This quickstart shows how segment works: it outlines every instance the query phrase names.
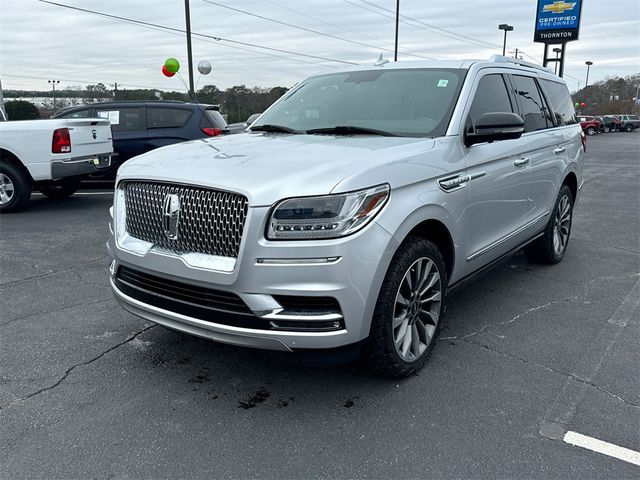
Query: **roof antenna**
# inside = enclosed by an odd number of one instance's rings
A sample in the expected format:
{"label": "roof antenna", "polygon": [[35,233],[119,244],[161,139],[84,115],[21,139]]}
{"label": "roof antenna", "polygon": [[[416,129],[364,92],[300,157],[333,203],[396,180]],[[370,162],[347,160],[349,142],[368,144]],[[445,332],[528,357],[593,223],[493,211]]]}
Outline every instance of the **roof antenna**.
{"label": "roof antenna", "polygon": [[381,53],[378,58],[376,62],[375,61],[374,66],[382,66],[389,62],[389,60],[387,59],[383,59],[383,54]]}

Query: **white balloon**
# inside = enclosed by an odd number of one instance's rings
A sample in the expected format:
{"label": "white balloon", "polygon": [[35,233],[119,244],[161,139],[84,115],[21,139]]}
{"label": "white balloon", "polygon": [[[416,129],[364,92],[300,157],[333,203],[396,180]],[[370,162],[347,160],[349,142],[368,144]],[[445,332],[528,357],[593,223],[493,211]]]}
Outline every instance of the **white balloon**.
{"label": "white balloon", "polygon": [[200,61],[198,65],[198,70],[201,74],[206,75],[210,73],[212,68],[211,64],[207,61]]}

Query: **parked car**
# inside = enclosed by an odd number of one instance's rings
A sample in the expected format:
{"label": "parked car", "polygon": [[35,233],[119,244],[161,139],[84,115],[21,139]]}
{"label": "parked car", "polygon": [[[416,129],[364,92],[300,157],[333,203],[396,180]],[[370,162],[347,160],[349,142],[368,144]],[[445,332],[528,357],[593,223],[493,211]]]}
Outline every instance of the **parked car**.
{"label": "parked car", "polygon": [[224,343],[310,355],[318,351],[359,359],[368,369],[393,377],[408,376],[420,369],[432,351],[444,319],[446,294],[522,248],[531,261],[552,264],[562,261],[569,243],[574,205],[581,189],[585,141],[565,82],[546,68],[496,55],[488,61],[402,62],[353,67],[307,78],[279,99],[245,133],[172,146],[139,156],[123,166],[118,174],[110,224],[110,281],[116,299],[125,309],[162,326]]}
{"label": "parked car", "polygon": [[115,179],[115,172],[120,165],[131,158],[154,149],[175,143],[229,133],[227,125],[216,106],[202,104],[167,101],[125,101],[123,102],[109,102],[66,108],[55,113],[53,118],[73,118],[100,117],[109,119],[112,129],[114,150],[117,156],[107,176]]}
{"label": "parked car", "polygon": [[0,213],[15,212],[22,210],[28,205],[31,194],[34,188],[51,198],[60,199],[72,195],[77,189],[82,178],[90,174],[102,172],[109,168],[113,149],[111,133],[108,120],[93,118],[11,121],[0,122]]}
{"label": "parked car", "polygon": [[604,130],[603,128],[604,133],[614,132],[621,129],[621,122],[616,116],[610,115],[605,115],[601,117],[596,117],[604,124]]}
{"label": "parked car", "polygon": [[617,116],[620,121],[620,125],[619,130],[627,132],[632,132],[640,127],[640,120],[638,116],[639,115],[622,114]]}
{"label": "parked car", "polygon": [[578,119],[583,130],[587,135],[591,136],[597,133],[604,131],[604,124],[598,118],[591,116],[579,116]]}

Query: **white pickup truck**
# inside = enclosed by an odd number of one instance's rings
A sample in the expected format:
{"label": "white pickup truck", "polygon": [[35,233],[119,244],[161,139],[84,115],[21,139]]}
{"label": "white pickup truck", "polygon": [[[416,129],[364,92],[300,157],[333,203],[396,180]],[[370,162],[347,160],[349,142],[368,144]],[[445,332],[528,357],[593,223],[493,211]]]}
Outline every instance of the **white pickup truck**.
{"label": "white pickup truck", "polygon": [[113,150],[111,128],[108,120],[95,118],[80,118],[0,122],[0,213],[19,211],[27,206],[33,189],[38,190],[48,197],[58,199],[68,197],[76,191],[83,177],[109,167]]}

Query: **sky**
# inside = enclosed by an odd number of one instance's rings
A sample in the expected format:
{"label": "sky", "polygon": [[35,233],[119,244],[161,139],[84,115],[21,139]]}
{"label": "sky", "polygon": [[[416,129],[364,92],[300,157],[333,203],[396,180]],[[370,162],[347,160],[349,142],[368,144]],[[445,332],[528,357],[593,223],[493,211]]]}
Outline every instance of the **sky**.
{"label": "sky", "polygon": [[[393,18],[396,0],[190,0],[192,32],[212,37],[193,36],[193,62],[209,61],[213,68],[210,75],[200,77],[196,71],[197,88],[210,83],[223,89],[242,84],[251,87],[291,86],[311,74],[335,70],[349,63],[373,63],[380,53],[393,61],[395,23]],[[166,58],[175,56],[182,64],[180,72],[187,82],[187,60],[185,34],[174,31],[168,32],[31,0],[0,0],[0,78],[4,89],[49,89],[47,79],[61,80],[60,87],[84,86],[101,82],[108,86],[117,82],[121,88],[151,88],[187,91],[179,76],[165,78],[160,70]],[[399,60],[488,58],[493,54],[501,54],[503,34],[496,26],[505,22],[515,27],[507,39],[507,50],[524,52],[524,60],[541,63],[544,46],[532,41],[537,0],[474,0],[452,1],[400,0]],[[568,43],[565,77],[572,92],[584,84],[586,73],[585,61],[593,61],[589,76],[589,83],[611,76],[624,76],[640,72],[640,0],[583,0],[580,40]],[[185,25],[183,0],[54,0],[59,3],[183,30]],[[230,9],[224,6],[282,22],[278,23]],[[267,47],[281,51],[261,49],[247,44]]]}

